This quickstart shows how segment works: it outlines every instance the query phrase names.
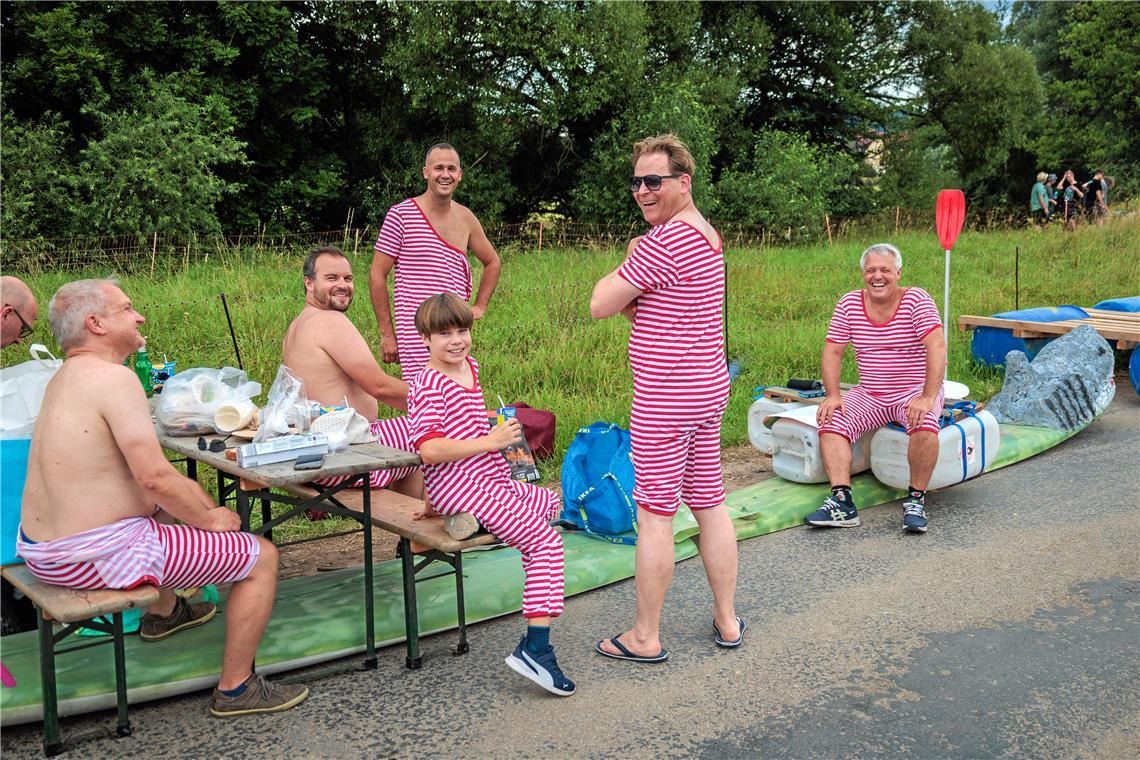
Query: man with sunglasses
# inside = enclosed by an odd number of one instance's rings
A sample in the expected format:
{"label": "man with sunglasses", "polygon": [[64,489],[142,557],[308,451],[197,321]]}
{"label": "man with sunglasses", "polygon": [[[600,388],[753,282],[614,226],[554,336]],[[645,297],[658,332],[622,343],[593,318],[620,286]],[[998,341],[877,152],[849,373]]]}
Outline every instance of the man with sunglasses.
{"label": "man with sunglasses", "polygon": [[[437,143],[427,150],[422,175],[428,186],[421,195],[397,203],[387,213],[374,248],[375,252],[368,282],[372,303],[381,336],[381,353],[383,362],[400,362],[402,377],[406,382],[415,377],[428,361],[428,350],[415,327],[414,318],[419,305],[432,296],[449,291],[467,301],[472,296],[472,277],[467,257],[468,251],[484,266],[472,308],[476,321],[484,315],[499,278],[502,263],[477,218],[469,209],[453,200],[453,195],[463,176],[458,151],[448,143]],[[387,278],[394,267],[394,321],[388,291]]]}
{"label": "man with sunglasses", "polygon": [[226,633],[220,678],[209,711],[218,717],[274,712],[296,706],[309,695],[306,686],[273,684],[251,671],[257,647],[271,613],[277,580],[278,554],[272,542],[239,530],[240,520],[232,510],[218,506],[197,482],[178,473],[166,458],[159,443],[142,386],[124,359],[145,344],[139,328],[145,321],[122,290],[111,280],[82,280],[63,285],[47,306],[52,332],[67,357],[46,387],[41,411],[33,431],[16,548],[31,573],[44,582],[76,589],[127,589],[147,584],[159,587],[159,598],[141,620],[140,639],[156,642],[209,621],[217,613],[214,603],[193,603],[173,593],[173,589],[232,582],[226,605]]}
{"label": "man with sunglasses", "polygon": [[637,662],[662,662],[669,656],[660,643],[660,617],[674,568],[673,517],[684,500],[700,526],[700,551],[714,599],[712,625],[716,646],[731,648],[741,645],[746,624],[735,614],[734,599],[737,571],[736,537],[726,509],[720,453],[720,426],[730,391],[723,334],[724,262],[721,237],[694,205],[691,192],[695,165],[689,150],[674,134],[664,134],[635,143],[630,190],[651,230],[630,243],[624,263],[596,284],[589,307],[594,318],[606,318],[622,312],[632,323],[628,352],[633,375],[631,432],[639,529],[636,553],[637,617],[632,629],[596,644],[595,651],[608,657]]}
{"label": "man with sunglasses", "polygon": [[38,312],[37,302],[31,290],[19,279],[13,276],[2,276],[0,280],[0,299],[3,305],[0,311],[0,348],[19,342],[31,334]]}

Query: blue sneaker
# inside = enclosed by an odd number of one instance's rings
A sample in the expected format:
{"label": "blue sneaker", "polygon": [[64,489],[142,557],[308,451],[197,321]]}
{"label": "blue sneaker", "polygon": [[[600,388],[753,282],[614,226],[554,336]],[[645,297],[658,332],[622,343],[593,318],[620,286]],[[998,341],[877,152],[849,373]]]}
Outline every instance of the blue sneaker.
{"label": "blue sneaker", "polygon": [[551,693],[561,696],[569,696],[575,693],[575,684],[563,675],[559,667],[552,647],[540,654],[532,653],[525,648],[526,638],[524,637],[512,653],[505,660],[506,664],[518,673],[533,681]]}
{"label": "blue sneaker", "polygon": [[820,508],[805,517],[805,524],[820,527],[857,527],[861,522],[854,503],[848,499],[844,499],[842,493],[829,495]]}
{"label": "blue sneaker", "polygon": [[904,500],[903,505],[904,509],[903,522],[905,530],[909,532],[922,533],[926,532],[928,527],[928,522],[925,511],[924,504],[922,500],[911,497]]}

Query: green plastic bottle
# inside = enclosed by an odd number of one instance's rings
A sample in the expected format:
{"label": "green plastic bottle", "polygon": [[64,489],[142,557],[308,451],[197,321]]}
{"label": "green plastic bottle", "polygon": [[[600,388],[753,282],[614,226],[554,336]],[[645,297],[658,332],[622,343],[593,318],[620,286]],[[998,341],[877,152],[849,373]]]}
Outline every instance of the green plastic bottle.
{"label": "green plastic bottle", "polygon": [[152,395],[152,364],[144,347],[138,353],[137,358],[134,364],[134,370],[142,385],[147,396]]}

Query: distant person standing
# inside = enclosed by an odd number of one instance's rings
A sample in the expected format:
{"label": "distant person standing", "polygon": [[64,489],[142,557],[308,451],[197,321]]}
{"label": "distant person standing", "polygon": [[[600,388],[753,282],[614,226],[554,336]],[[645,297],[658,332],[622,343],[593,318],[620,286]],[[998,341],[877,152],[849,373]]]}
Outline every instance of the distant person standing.
{"label": "distant person standing", "polygon": [[1103,181],[1104,172],[1098,169],[1093,173],[1093,178],[1086,183],[1084,188],[1085,212],[1089,222],[1099,222],[1107,213],[1107,187]]}
{"label": "distant person standing", "polygon": [[1049,220],[1050,207],[1046,188],[1044,183],[1049,175],[1044,172],[1037,173],[1036,182],[1031,189],[1030,208],[1034,223],[1043,228]]}
{"label": "distant person standing", "polygon": [[21,280],[13,276],[2,276],[0,280],[0,299],[2,303],[0,310],[0,347],[4,347],[21,341],[32,333],[34,323],[38,315],[38,306],[33,293]]}
{"label": "distant person standing", "polygon": [[[467,208],[455,202],[452,197],[462,178],[459,153],[449,143],[437,143],[427,150],[422,174],[427,183],[425,193],[394,205],[387,213],[375,246],[375,254],[369,275],[369,290],[381,337],[382,361],[400,363],[404,381],[412,380],[428,362],[429,352],[414,325],[415,311],[424,300],[439,293],[452,292],[467,302],[472,296],[472,278],[467,256],[468,250],[482,263],[483,269],[472,311],[477,321],[484,315],[499,278],[502,263],[476,216]],[[388,294],[387,278],[394,267],[394,322]]]}
{"label": "distant person standing", "polygon": [[1069,230],[1075,229],[1077,219],[1080,213],[1080,202],[1084,199],[1084,194],[1072,171],[1067,169],[1059,187],[1063,192],[1063,216],[1065,228]]}

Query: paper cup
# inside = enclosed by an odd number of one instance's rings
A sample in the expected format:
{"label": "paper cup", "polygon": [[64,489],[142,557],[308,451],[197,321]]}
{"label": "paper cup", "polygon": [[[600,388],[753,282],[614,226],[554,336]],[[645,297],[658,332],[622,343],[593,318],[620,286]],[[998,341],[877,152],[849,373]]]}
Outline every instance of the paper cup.
{"label": "paper cup", "polygon": [[257,406],[250,400],[242,400],[221,405],[214,413],[214,426],[219,432],[228,433],[244,428],[253,420],[257,412]]}

